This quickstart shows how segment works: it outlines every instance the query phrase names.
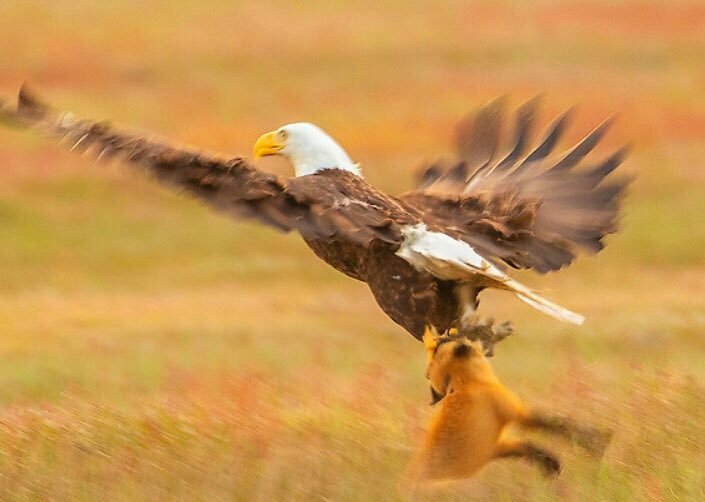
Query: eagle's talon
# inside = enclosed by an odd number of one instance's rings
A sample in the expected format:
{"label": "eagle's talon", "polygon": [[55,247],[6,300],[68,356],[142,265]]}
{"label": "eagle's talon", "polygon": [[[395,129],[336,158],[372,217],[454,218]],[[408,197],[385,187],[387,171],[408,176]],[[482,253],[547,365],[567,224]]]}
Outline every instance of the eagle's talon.
{"label": "eagle's talon", "polygon": [[513,326],[511,322],[507,321],[500,324],[495,324],[493,317],[482,319],[475,314],[469,319],[473,319],[472,323],[462,321],[459,333],[471,340],[478,340],[482,342],[484,349],[485,357],[492,357],[494,354],[494,345],[498,343],[513,333]]}
{"label": "eagle's talon", "polygon": [[501,324],[492,327],[493,334],[493,338],[495,341],[495,343],[513,334],[513,326],[511,321],[506,321]]}

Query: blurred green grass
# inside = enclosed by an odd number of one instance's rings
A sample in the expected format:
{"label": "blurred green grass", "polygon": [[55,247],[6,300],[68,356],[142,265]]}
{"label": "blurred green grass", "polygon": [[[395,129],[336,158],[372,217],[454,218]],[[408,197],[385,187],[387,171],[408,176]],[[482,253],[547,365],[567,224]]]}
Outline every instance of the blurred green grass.
{"label": "blurred green grass", "polygon": [[[520,278],[589,318],[581,329],[559,325],[500,293],[483,298],[483,312],[514,320],[520,333],[500,346],[494,363],[503,381],[533,402],[613,427],[616,439],[600,466],[562,444],[554,446],[565,459],[566,471],[556,483],[547,483],[522,463],[496,463],[478,479],[439,495],[448,499],[623,500],[693,500],[703,497],[705,462],[705,407],[701,401],[705,348],[705,225],[705,103],[700,99],[704,78],[705,10],[700,3],[651,1],[437,3],[384,1],[350,6],[343,2],[89,2],[9,2],[0,3],[0,50],[0,87],[7,96],[26,78],[54,103],[88,116],[111,119],[206,147],[246,155],[258,134],[292,120],[310,120],[330,131],[363,166],[367,180],[392,193],[409,189],[414,168],[447,152],[454,121],[496,95],[510,92],[515,103],[544,91],[545,119],[577,101],[579,112],[569,138],[576,139],[608,115],[619,111],[619,121],[601,153],[630,140],[635,149],[625,168],[638,176],[627,199],[623,227],[604,252],[554,276]],[[326,268],[294,235],[285,236],[251,223],[229,221],[118,166],[95,166],[40,141],[4,129],[0,134],[0,495],[8,499],[396,499],[398,480],[428,417],[423,354],[416,342],[379,312],[366,288]],[[285,163],[264,159],[260,167],[287,174]]]}

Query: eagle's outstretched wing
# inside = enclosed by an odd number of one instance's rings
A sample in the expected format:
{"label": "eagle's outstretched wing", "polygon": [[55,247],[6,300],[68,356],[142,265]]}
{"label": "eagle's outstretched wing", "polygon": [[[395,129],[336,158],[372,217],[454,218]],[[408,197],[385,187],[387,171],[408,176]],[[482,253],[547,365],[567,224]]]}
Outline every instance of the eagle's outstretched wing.
{"label": "eagle's outstretched wing", "polygon": [[402,200],[423,212],[423,219],[430,227],[443,228],[443,232],[468,243],[485,258],[517,268],[527,268],[543,273],[558,269],[571,263],[580,252],[595,253],[603,249],[603,238],[616,230],[619,202],[628,182],[628,178],[604,179],[622,163],[626,153],[625,147],[597,162],[588,162],[585,158],[601,139],[611,123],[611,119],[606,120],[571,149],[562,155],[554,155],[555,147],[570,118],[570,111],[561,115],[551,123],[537,145],[530,149],[530,136],[536,113],[536,100],[529,101],[516,112],[514,137],[508,145],[501,145],[504,99],[498,99],[462,121],[457,128],[456,146],[459,159],[449,166],[432,165],[421,173],[419,188],[402,196]]}
{"label": "eagle's outstretched wing", "polygon": [[241,157],[228,157],[204,152],[188,147],[175,146],[172,142],[118,130],[108,123],[75,118],[73,114],[56,112],[38,99],[23,85],[15,105],[0,101],[0,121],[20,127],[30,127],[61,142],[74,151],[91,155],[100,160],[116,158],[138,167],[154,176],[158,180],[190,194],[212,207],[227,214],[254,218],[284,231],[297,230],[306,238],[333,239],[365,244],[375,239],[391,243],[401,242],[400,223],[413,221],[393,199],[373,189],[355,176],[338,170],[327,176],[312,176],[288,179],[258,170]]}

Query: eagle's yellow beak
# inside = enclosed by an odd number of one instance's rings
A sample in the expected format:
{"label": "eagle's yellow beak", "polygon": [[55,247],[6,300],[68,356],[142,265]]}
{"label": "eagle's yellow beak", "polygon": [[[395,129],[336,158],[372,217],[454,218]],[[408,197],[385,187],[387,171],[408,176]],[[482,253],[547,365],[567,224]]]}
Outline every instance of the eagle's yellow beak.
{"label": "eagle's yellow beak", "polygon": [[254,157],[257,159],[264,156],[275,155],[284,148],[285,145],[281,142],[276,131],[272,131],[262,135],[257,140],[253,148]]}

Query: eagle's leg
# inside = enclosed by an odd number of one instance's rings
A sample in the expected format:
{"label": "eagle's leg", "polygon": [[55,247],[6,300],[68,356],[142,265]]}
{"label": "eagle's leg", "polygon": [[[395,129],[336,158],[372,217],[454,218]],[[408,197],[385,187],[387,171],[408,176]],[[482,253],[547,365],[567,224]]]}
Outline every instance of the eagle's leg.
{"label": "eagle's leg", "polygon": [[490,358],[494,353],[494,345],[513,333],[513,328],[510,320],[495,326],[493,318],[481,319],[476,311],[479,303],[478,299],[478,295],[483,288],[470,285],[471,284],[459,284],[454,291],[459,304],[458,321],[458,331],[463,335],[473,340],[481,340],[485,350],[485,355]]}
{"label": "eagle's leg", "polygon": [[480,320],[476,312],[479,304],[478,295],[482,288],[475,287],[469,284],[459,284],[454,289],[454,293],[456,297],[458,305],[458,317],[459,327],[471,326],[475,324]]}

